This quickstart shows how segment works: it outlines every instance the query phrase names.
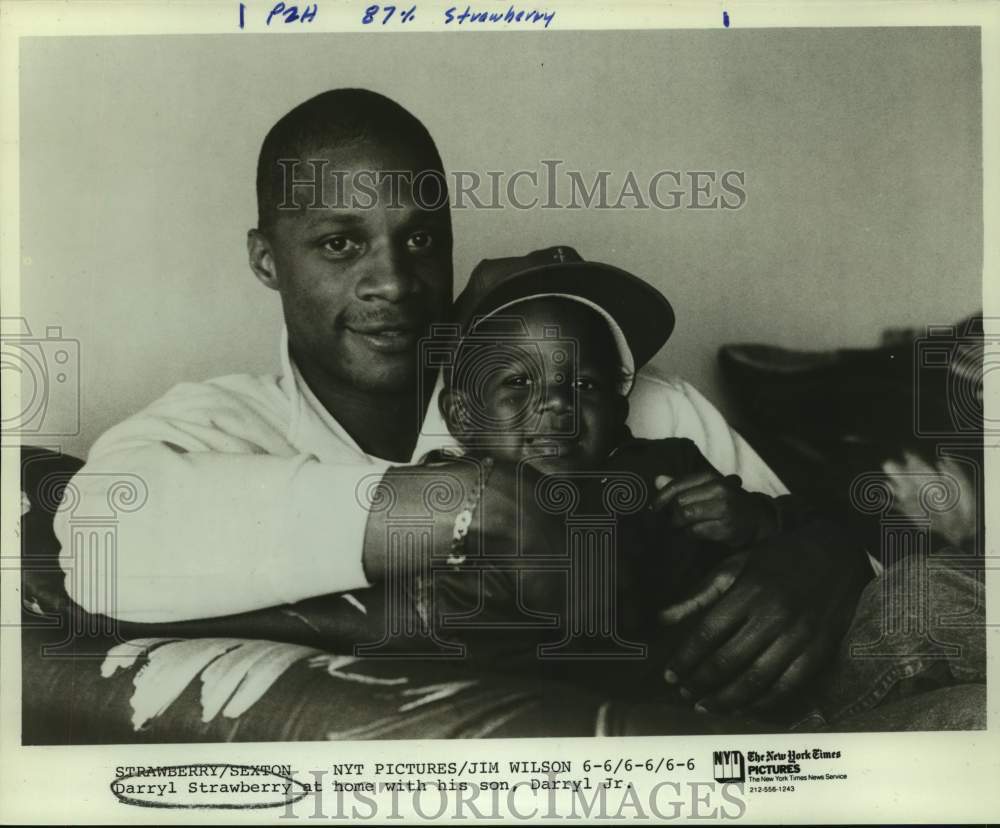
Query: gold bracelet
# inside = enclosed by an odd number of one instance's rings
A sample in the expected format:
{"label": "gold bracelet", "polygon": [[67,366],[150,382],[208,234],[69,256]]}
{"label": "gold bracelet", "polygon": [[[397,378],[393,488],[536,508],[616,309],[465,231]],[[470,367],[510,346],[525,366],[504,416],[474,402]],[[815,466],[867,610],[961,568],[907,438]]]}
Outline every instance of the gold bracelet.
{"label": "gold bracelet", "polygon": [[473,519],[474,513],[482,497],[483,491],[493,468],[493,461],[491,457],[487,457],[482,460],[480,467],[480,476],[472,490],[469,494],[462,509],[457,513],[454,521],[450,552],[446,560],[447,564],[457,570],[466,561],[465,543],[467,535]]}

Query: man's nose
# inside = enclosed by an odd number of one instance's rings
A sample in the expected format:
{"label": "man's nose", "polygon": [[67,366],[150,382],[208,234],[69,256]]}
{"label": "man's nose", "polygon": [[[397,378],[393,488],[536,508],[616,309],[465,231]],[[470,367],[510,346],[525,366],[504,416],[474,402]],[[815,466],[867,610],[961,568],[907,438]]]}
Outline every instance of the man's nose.
{"label": "man's nose", "polygon": [[367,258],[365,271],[358,283],[357,292],[359,298],[368,300],[379,299],[398,304],[418,289],[418,281],[415,277],[408,255],[388,244],[371,251]]}

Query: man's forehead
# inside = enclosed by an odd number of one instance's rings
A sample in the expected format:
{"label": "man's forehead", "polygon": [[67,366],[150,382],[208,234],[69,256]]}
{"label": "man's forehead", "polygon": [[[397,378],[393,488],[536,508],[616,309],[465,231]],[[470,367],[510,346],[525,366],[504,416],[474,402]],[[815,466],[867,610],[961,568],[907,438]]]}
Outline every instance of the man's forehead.
{"label": "man's forehead", "polygon": [[360,227],[373,222],[381,222],[387,214],[400,224],[420,223],[425,224],[446,225],[448,221],[447,216],[440,211],[428,211],[417,206],[408,199],[403,199],[401,203],[393,207],[376,205],[369,207],[339,207],[335,208],[309,205],[308,199],[298,198],[295,205],[278,211],[278,219],[292,219],[307,232],[319,232],[325,229],[341,229],[347,227]]}
{"label": "man's forehead", "polygon": [[287,161],[301,165],[313,165],[323,166],[330,170],[341,170],[352,172],[363,170],[382,171],[403,171],[413,173],[435,168],[437,164],[433,158],[415,148],[378,141],[367,141],[358,139],[325,144],[319,144],[308,147],[289,157]]}
{"label": "man's forehead", "polygon": [[410,218],[423,218],[431,214],[410,203],[405,202],[390,210],[386,205],[378,204],[371,206],[353,206],[349,205],[332,207],[328,206],[308,206],[304,209],[294,210],[293,214],[300,216],[311,226],[363,224],[377,213],[388,212],[398,217],[400,221],[405,221]]}
{"label": "man's forehead", "polygon": [[362,210],[342,209],[310,208],[303,208],[292,212],[297,217],[310,229],[320,229],[327,225],[356,225],[364,223],[365,214]]}

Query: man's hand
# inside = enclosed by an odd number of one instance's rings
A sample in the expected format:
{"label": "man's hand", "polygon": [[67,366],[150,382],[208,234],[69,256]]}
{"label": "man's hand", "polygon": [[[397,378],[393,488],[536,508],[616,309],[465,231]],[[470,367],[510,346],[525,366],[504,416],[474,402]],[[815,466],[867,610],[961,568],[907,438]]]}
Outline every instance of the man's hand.
{"label": "man's hand", "polygon": [[735,582],[745,567],[748,553],[744,552],[731,555],[719,563],[692,595],[668,607],[660,612],[660,623],[669,626],[678,624],[702,611],[706,610],[720,600]]}
{"label": "man's hand", "polygon": [[798,531],[783,534],[747,554],[745,562],[738,556],[727,559],[691,598],[665,610],[660,619],[670,626],[704,611],[670,661],[664,675],[666,682],[681,686],[683,695],[697,702],[697,708],[705,711],[768,710],[797,690],[821,669],[851,620],[860,589],[871,574],[861,554],[856,554],[845,534],[833,525],[817,523]]}
{"label": "man's hand", "polygon": [[774,534],[777,528],[777,512],[766,495],[750,493],[744,490],[737,475],[722,476],[713,471],[705,471],[672,480],[662,474],[653,481],[659,490],[651,502],[651,508],[666,515],[671,525],[701,539],[720,542],[734,548],[746,546]]}

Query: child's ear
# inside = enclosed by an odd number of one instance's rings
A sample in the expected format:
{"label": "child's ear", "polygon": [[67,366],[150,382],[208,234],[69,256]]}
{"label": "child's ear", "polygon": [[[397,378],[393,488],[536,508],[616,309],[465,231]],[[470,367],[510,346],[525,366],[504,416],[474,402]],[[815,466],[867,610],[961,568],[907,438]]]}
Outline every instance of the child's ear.
{"label": "child's ear", "polygon": [[464,396],[461,391],[445,388],[439,396],[438,401],[439,410],[449,430],[454,434],[460,434],[464,431],[467,420],[467,406]]}

